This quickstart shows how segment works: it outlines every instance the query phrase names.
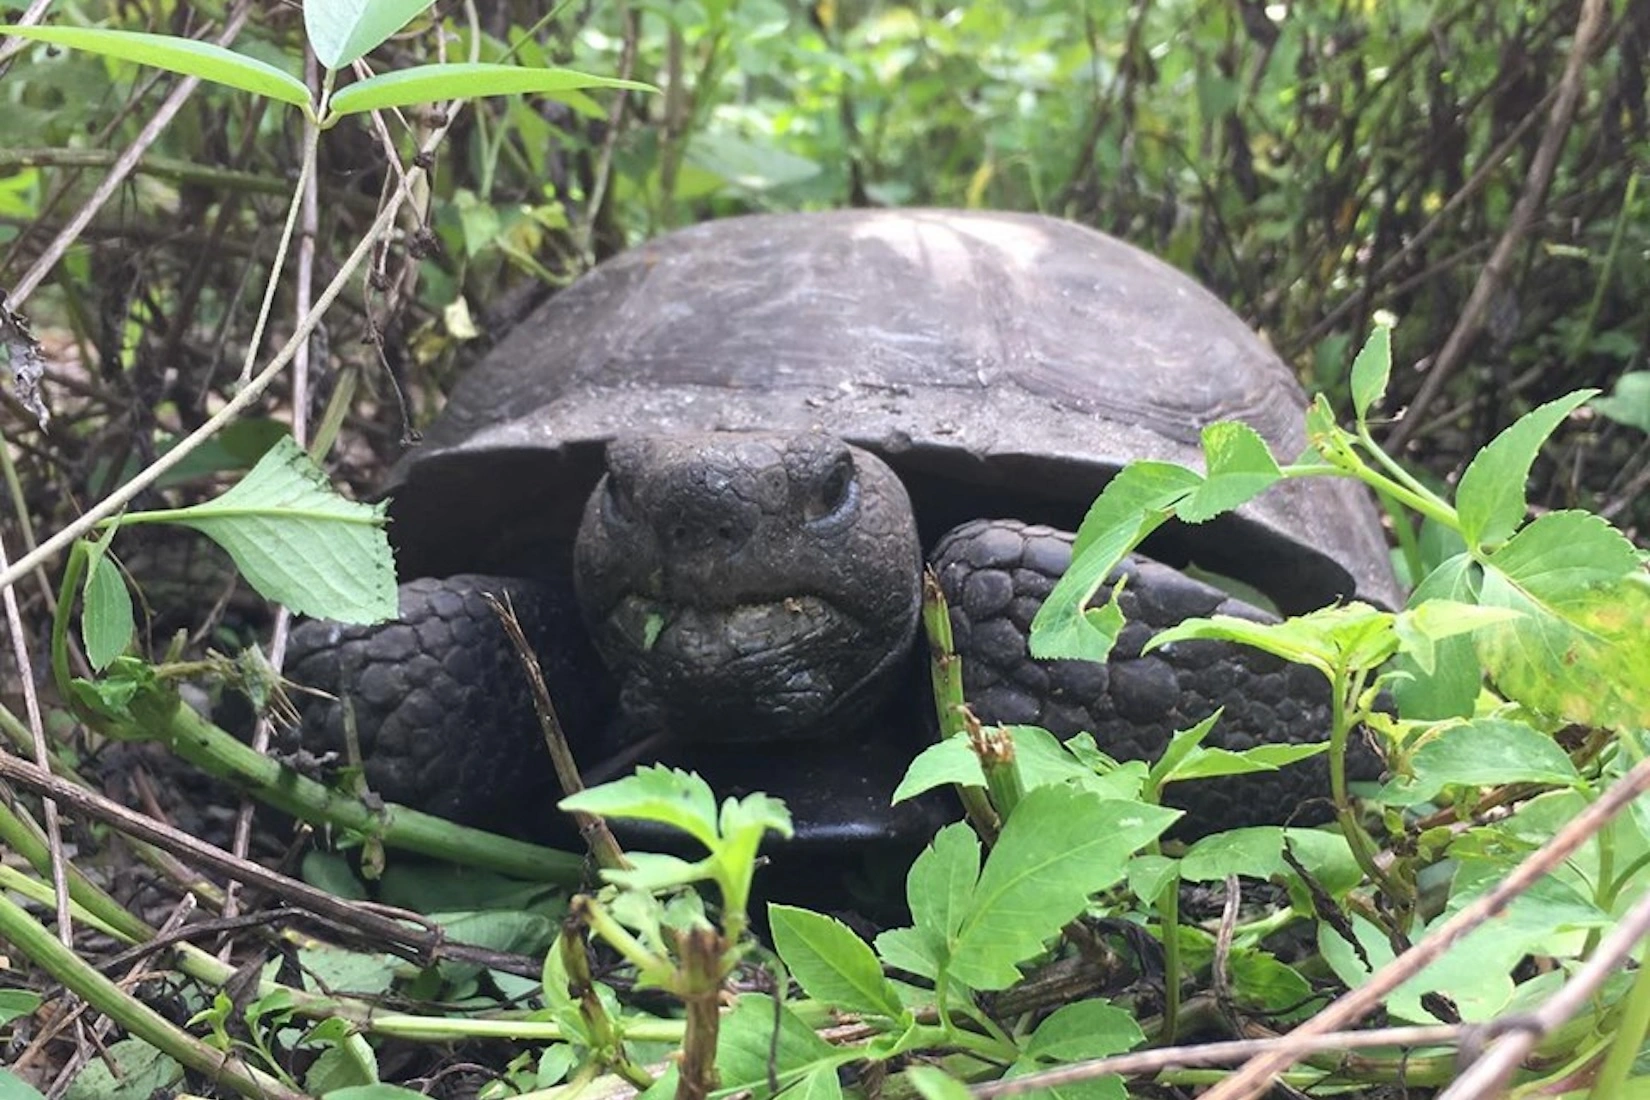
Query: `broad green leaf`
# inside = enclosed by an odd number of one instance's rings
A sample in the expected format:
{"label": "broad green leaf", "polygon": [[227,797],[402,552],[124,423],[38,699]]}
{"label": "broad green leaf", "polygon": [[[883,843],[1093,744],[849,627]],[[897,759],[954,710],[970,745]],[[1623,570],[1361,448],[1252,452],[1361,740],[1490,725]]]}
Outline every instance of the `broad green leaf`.
{"label": "broad green leaf", "polygon": [[905,1075],[922,1100],[972,1100],[972,1094],[966,1085],[936,1067],[928,1065],[916,1065],[907,1070]]}
{"label": "broad green leaf", "polygon": [[1456,493],[1456,505],[1462,532],[1469,546],[1496,545],[1508,538],[1523,520],[1527,509],[1526,484],[1531,468],[1544,442],[1571,412],[1595,394],[1595,390],[1581,390],[1538,407],[1516,421],[1481,450],[1462,475]]}
{"label": "broad green leaf", "polygon": [[985,780],[977,755],[972,751],[966,734],[960,734],[928,746],[912,761],[892,797],[892,802],[897,804],[930,790],[949,785],[984,787]]}
{"label": "broad green leaf", "polygon": [[1187,494],[1203,482],[1203,477],[1195,471],[1176,464],[1153,461],[1137,461],[1126,466],[1107,485],[1086,514],[1074,540],[1073,553],[1075,559],[1118,526],[1134,530],[1144,514],[1152,512],[1168,513]]}
{"label": "broad green leaf", "polygon": [[67,1100],[146,1100],[156,1092],[169,1094],[184,1078],[184,1070],[175,1060],[142,1040],[126,1038],[109,1045],[78,1074],[64,1095]]}
{"label": "broad green leaf", "polygon": [[[1467,636],[1430,637],[1423,631],[1408,631],[1402,614],[1395,622],[1401,644],[1418,648],[1421,652],[1399,652],[1393,665],[1401,675],[1393,677],[1393,690],[1402,718],[1413,720],[1436,720],[1470,716],[1482,686],[1482,672],[1473,639]],[[1418,610],[1434,601],[1477,606],[1480,569],[1468,553],[1462,552],[1442,563],[1420,583],[1410,598],[1410,608]],[[1430,670],[1423,667],[1423,659],[1431,664]]]}
{"label": "broad green leaf", "polygon": [[791,974],[810,997],[836,1009],[898,1018],[904,1010],[896,990],[891,986],[870,946],[839,920],[803,909],[770,903],[768,913],[775,947]]}
{"label": "broad green leaf", "polygon": [[14,1020],[33,1014],[43,1002],[43,998],[38,994],[26,990],[0,989],[0,1027]]}
{"label": "broad green leaf", "polygon": [[1016,965],[1037,955],[1062,926],[1082,911],[1089,895],[1121,880],[1130,856],[1159,835],[1180,816],[1178,812],[1145,804],[1106,800],[1062,785],[1030,790],[1008,820],[984,868],[954,941],[949,972],[974,990],[1004,989],[1020,978]]}
{"label": "broad green leaf", "polygon": [[[1103,797],[1129,799],[1139,794],[1138,776],[1114,763],[1097,772],[1095,764],[1078,758],[1050,732],[1033,726],[1004,726],[1014,742],[1017,768],[1026,789],[1058,782],[1073,782]],[[985,787],[985,776],[966,734],[959,734],[924,749],[909,767],[892,799],[896,803],[937,787],[954,784],[975,787]]]}
{"label": "broad green leaf", "polygon": [[1173,464],[1158,462],[1135,462],[1124,468],[1106,487],[1087,514],[1075,537],[1072,562],[1034,617],[1029,645],[1033,657],[1106,661],[1123,621],[1115,600],[1116,588],[1104,606],[1090,609],[1087,604],[1127,554],[1166,520],[1174,506],[1203,479],[1194,471]]}
{"label": "broad green leaf", "polygon": [[1231,874],[1263,880],[1297,877],[1297,873],[1282,856],[1286,839],[1292,854],[1325,889],[1337,896],[1362,882],[1362,874],[1342,834],[1310,829],[1258,826],[1217,833],[1194,843],[1181,859],[1181,879],[1196,882],[1218,882]]}
{"label": "broad green leaf", "polygon": [[1223,708],[1218,708],[1215,712],[1188,729],[1176,731],[1162,754],[1149,770],[1149,781],[1160,787],[1174,770],[1201,745],[1211,731],[1221,715]]}
{"label": "broad green leaf", "polygon": [[1259,950],[1239,948],[1231,952],[1228,962],[1234,992],[1239,1000],[1267,1012],[1282,1012],[1290,1010],[1309,1013],[1314,988],[1300,973],[1271,955]]}
{"label": "broad green leaf", "polygon": [[1541,600],[1559,600],[1578,594],[1589,587],[1609,583],[1641,571],[1638,554],[1631,541],[1602,518],[1584,511],[1568,510],[1548,513],[1536,518],[1506,542],[1502,548],[1487,559],[1487,565]]}
{"label": "broad green leaf", "polygon": [[373,1083],[336,1089],[326,1094],[327,1100],[428,1100],[424,1093],[398,1086],[384,1083]]}
{"label": "broad green leaf", "polygon": [[42,1094],[27,1083],[4,1068],[0,1068],[0,1100],[43,1100]]}
{"label": "broad green leaf", "polygon": [[724,848],[732,849],[725,856],[736,861],[746,855],[751,859],[755,858],[757,848],[769,831],[787,839],[793,835],[793,824],[787,808],[781,800],[757,792],[740,798],[730,798],[724,801],[718,821]]}
{"label": "broad green leaf", "polygon": [[1089,1000],[1066,1005],[1057,1009],[1039,1024],[1024,1047],[1025,1055],[1036,1059],[1064,1063],[1107,1057],[1132,1049],[1146,1040],[1137,1022],[1127,1011],[1100,1000]]}
{"label": "broad green leaf", "polygon": [[782,1090],[781,1095],[788,1100],[841,1100],[843,1093],[838,1067],[832,1064],[822,1064],[811,1069],[797,1082]]}
{"label": "broad green leaf", "polygon": [[210,43],[165,35],[80,27],[0,25],[0,33],[85,51],[187,75],[310,110],[310,93],[301,80],[267,63]]}
{"label": "broad green leaf", "polygon": [[1380,795],[1383,801],[1398,804],[1414,804],[1431,800],[1449,786],[1484,787],[1526,782],[1567,786],[1580,785],[1581,778],[1567,754],[1548,736],[1523,723],[1494,718],[1481,718],[1448,728],[1419,745],[1411,758],[1413,777],[1406,782],[1394,782]]}
{"label": "broad green leaf", "polygon": [[1260,745],[1247,750],[1235,751],[1219,748],[1199,747],[1162,780],[1164,784],[1175,782],[1274,771],[1283,766],[1324,753],[1329,747],[1327,742]]}
{"label": "broad green leaf", "polygon": [[557,98],[559,93],[586,88],[624,88],[643,91],[657,90],[648,84],[557,68],[534,68],[492,63],[453,63],[427,65],[385,73],[349,85],[333,95],[327,106],[333,115],[344,115],[447,99],[528,93]]}
{"label": "broad green leaf", "polygon": [[1404,653],[1409,654],[1423,673],[1430,674],[1436,670],[1436,643],[1472,633],[1482,627],[1514,618],[1517,613],[1504,608],[1486,607],[1475,603],[1446,599],[1430,599],[1398,614],[1394,622]]}
{"label": "broad green leaf", "polygon": [[1481,603],[1522,612],[1522,617],[1481,629],[1476,636],[1478,655],[1494,683],[1504,696],[1542,713],[1570,722],[1613,729],[1631,729],[1650,725],[1650,678],[1643,673],[1650,665],[1650,581],[1642,574],[1577,590],[1566,585],[1557,598],[1544,598],[1539,585],[1519,584],[1498,569],[1487,568],[1482,582]]}
{"label": "broad green leaf", "polygon": [[262,595],[303,614],[355,623],[376,623],[396,616],[397,599],[393,560],[384,528],[385,506],[353,502],[334,492],[323,474],[288,435],[281,438],[240,482],[216,499],[189,508],[129,516],[127,521],[174,522],[201,532],[223,547],[252,586]]}
{"label": "broad green leaf", "polygon": [[1176,516],[1188,523],[1200,523],[1236,508],[1252,499],[1279,480],[1282,475],[1265,442],[1253,428],[1240,422],[1219,422],[1203,428],[1202,439],[1206,466],[1205,481],[1193,489],[1174,508]]}
{"label": "broad green leaf", "polygon": [[592,813],[605,817],[659,822],[684,831],[712,851],[718,843],[718,810],[714,794],[708,784],[696,774],[660,765],[643,765],[631,776],[590,788],[562,799],[558,805],[563,811]]}
{"label": "broad green leaf", "polygon": [[1355,415],[1360,423],[1364,422],[1370,409],[1378,403],[1386,391],[1391,367],[1391,329],[1389,325],[1377,323],[1355,358],[1351,373],[1351,390]]}
{"label": "broad green leaf", "polygon": [[110,525],[97,541],[86,543],[87,569],[83,587],[82,638],[87,659],[94,670],[101,671],[126,650],[132,641],[135,625],[132,601],[123,576],[107,551],[118,528]]}
{"label": "broad green leaf", "polygon": [[303,6],[306,34],[311,48],[322,65],[329,70],[340,70],[362,57],[398,31],[429,6],[429,0],[306,0]]}
{"label": "broad green leaf", "polygon": [[852,1047],[837,1048],[825,1041],[789,1009],[776,1005],[770,996],[758,994],[740,995],[733,1011],[723,1017],[717,1043],[716,1066],[723,1088],[730,1091],[749,1089],[758,1099],[774,1095],[769,1089],[770,1073],[777,1077],[782,1088],[817,1070],[836,1067],[854,1059],[857,1053]]}
{"label": "broad green leaf", "polygon": [[1601,414],[1619,423],[1650,433],[1650,371],[1635,371],[1623,374],[1617,379],[1610,395],[1594,399],[1591,407]]}
{"label": "broad green leaf", "polygon": [[981,853],[980,844],[971,829],[960,823],[944,827],[917,858],[907,878],[907,895],[915,926],[930,946],[933,957],[943,962],[948,957],[951,943],[967,915],[980,868]]}
{"label": "broad green leaf", "polygon": [[885,930],[878,934],[875,940],[876,952],[886,967],[907,972],[932,980],[937,977],[941,961],[922,933],[914,927]]}
{"label": "broad green leaf", "polygon": [[1256,648],[1293,662],[1309,665],[1329,676],[1340,662],[1356,668],[1373,668],[1384,662],[1396,649],[1397,639],[1391,628],[1393,614],[1356,602],[1324,609],[1274,623],[1260,623],[1227,615],[1188,620],[1153,637],[1145,648],[1145,653],[1177,641],[1197,639],[1230,641]]}
{"label": "broad green leaf", "polygon": [[1153,906],[1164,891],[1178,885],[1178,860],[1154,854],[1146,853],[1134,857],[1129,861],[1126,871],[1126,878],[1130,891],[1144,904]]}

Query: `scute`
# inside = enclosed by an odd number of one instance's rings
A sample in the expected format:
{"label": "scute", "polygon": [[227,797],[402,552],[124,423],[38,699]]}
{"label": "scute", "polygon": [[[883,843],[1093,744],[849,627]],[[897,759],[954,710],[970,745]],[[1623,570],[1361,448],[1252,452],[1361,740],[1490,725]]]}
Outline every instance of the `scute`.
{"label": "scute", "polygon": [[[514,329],[463,381],[425,441],[392,474],[397,537],[406,567],[436,572],[477,567],[463,534],[508,526],[521,542],[569,534],[596,474],[598,445],[617,434],[720,430],[824,430],[880,453],[908,480],[919,513],[945,505],[965,517],[970,493],[1012,507],[1017,495],[1085,504],[1126,460],[1152,458],[1199,465],[1198,432],[1214,420],[1242,419],[1260,431],[1282,463],[1304,451],[1303,398],[1288,368],[1230,310],[1184,275],[1129,245],[1075,224],[1036,215],[917,210],[759,216],[712,222],[663,236],[600,265]],[[1354,484],[1315,479],[1284,483],[1235,516],[1183,533],[1187,556],[1258,585],[1289,611],[1356,594],[1390,604],[1398,598],[1370,504]]]}

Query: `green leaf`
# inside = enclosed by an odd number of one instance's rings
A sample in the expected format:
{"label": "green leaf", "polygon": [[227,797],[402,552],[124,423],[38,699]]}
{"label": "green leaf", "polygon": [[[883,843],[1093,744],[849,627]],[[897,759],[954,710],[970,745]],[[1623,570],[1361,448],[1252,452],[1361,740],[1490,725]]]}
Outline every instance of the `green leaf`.
{"label": "green leaf", "polygon": [[1116,594],[1101,608],[1086,607],[1100,587],[1129,552],[1165,521],[1174,507],[1204,479],[1193,470],[1163,462],[1132,462],[1109,483],[1091,508],[1075,536],[1072,562],[1034,617],[1029,644],[1032,655],[1039,658],[1067,658],[1106,661],[1122,624],[1122,615],[1115,602]]}
{"label": "green leaf", "polygon": [[1126,871],[1127,882],[1130,890],[1144,905],[1154,905],[1165,890],[1178,886],[1179,861],[1159,855],[1147,853],[1136,856],[1129,861]]}
{"label": "green leaf", "polygon": [[345,1087],[326,1093],[326,1100],[427,1100],[425,1094],[399,1086],[382,1083],[373,1083]]}
{"label": "green leaf", "polygon": [[1167,777],[1188,757],[1193,754],[1207,737],[1223,712],[1223,708],[1219,709],[1188,729],[1176,731],[1162,754],[1149,770],[1149,781],[1160,788],[1167,781]]}
{"label": "green leaf", "polygon": [[1641,571],[1637,550],[1625,536],[1600,517],[1584,511],[1568,510],[1546,513],[1526,525],[1485,563],[1540,600],[1562,600],[1579,594],[1591,586],[1611,583]]}
{"label": "green leaf", "polygon": [[307,0],[303,6],[306,35],[311,48],[322,65],[329,70],[340,70],[366,54],[398,31],[429,6],[429,0]]}
{"label": "green leaf", "polygon": [[917,1065],[907,1070],[905,1075],[922,1100],[972,1100],[972,1094],[965,1084],[933,1066]]}
{"label": "green leaf", "polygon": [[[716,1067],[723,1089],[730,1091],[751,1090],[757,1098],[773,1096],[769,1088],[770,1072],[777,1076],[782,1088],[812,1072],[834,1068],[855,1059],[858,1053],[854,1048],[834,1048],[788,1008],[777,1006],[771,997],[758,994],[740,995],[733,1011],[722,1018],[716,1053]],[[777,1042],[775,1034],[776,1019],[778,1023]]]}
{"label": "green leaf", "polygon": [[118,528],[111,524],[96,542],[86,542],[87,569],[82,592],[83,607],[81,625],[86,657],[94,670],[100,671],[125,652],[131,643],[135,629],[132,600],[121,572],[107,551]]}
{"label": "green leaf", "polygon": [[1181,879],[1194,882],[1217,882],[1232,874],[1263,880],[1299,878],[1297,873],[1282,856],[1286,839],[1295,858],[1334,896],[1347,892],[1362,882],[1362,874],[1342,834],[1306,829],[1259,826],[1217,833],[1195,842],[1181,859]]}
{"label": "green leaf", "polygon": [[1391,369],[1391,325],[1377,323],[1355,358],[1351,373],[1351,389],[1355,415],[1358,422],[1363,423],[1367,418],[1368,411],[1378,403],[1386,391]]}
{"label": "green leaf", "polygon": [[1165,517],[1186,494],[1202,484],[1204,478],[1195,471],[1176,464],[1144,460],[1130,463],[1109,482],[1086,514],[1074,540],[1073,551],[1074,560],[1081,556],[1099,540],[1109,538],[1114,528],[1136,529],[1143,515],[1160,512]]}
{"label": "green leaf", "polygon": [[843,1094],[838,1068],[834,1065],[819,1065],[808,1071],[799,1081],[782,1090],[781,1095],[788,1100],[840,1100]]}
{"label": "green leaf", "polygon": [[43,1002],[43,998],[38,994],[24,990],[0,989],[0,1026],[33,1014]]}
{"label": "green leaf", "polygon": [[42,1095],[30,1085],[4,1068],[0,1068],[0,1100],[43,1100]]}
{"label": "green leaf", "polygon": [[1028,791],[1006,824],[985,865],[953,944],[949,972],[974,990],[1004,989],[1020,978],[1015,964],[1031,959],[1062,926],[1082,911],[1089,895],[1122,879],[1129,857],[1160,834],[1180,816],[1178,812],[1145,804],[1107,800],[1061,785]]}
{"label": "green leaf", "polygon": [[267,63],[209,43],[165,35],[78,27],[0,25],[0,33],[75,49],[191,76],[310,110],[310,93],[301,80]]}
{"label": "green leaf", "polygon": [[127,1038],[113,1043],[79,1073],[65,1094],[66,1100],[146,1100],[156,1092],[169,1093],[184,1079],[184,1070],[175,1060],[142,1040]]}
{"label": "green leaf", "polygon": [[886,967],[911,973],[932,980],[937,978],[941,960],[935,957],[931,946],[918,928],[908,927],[883,931],[876,937],[875,948]]}
{"label": "green leaf", "polygon": [[[1430,636],[1422,628],[1427,620],[1406,619],[1401,614],[1394,624],[1402,646],[1410,649],[1395,656],[1393,690],[1402,718],[1414,720],[1435,720],[1470,716],[1482,686],[1482,673],[1473,638],[1466,636]],[[1469,554],[1462,552],[1443,562],[1421,582],[1410,598],[1410,607],[1418,611],[1432,602],[1477,606],[1480,570]]]}
{"label": "green leaf", "polygon": [[1100,1000],[1087,1000],[1058,1008],[1038,1025],[1024,1047],[1025,1055],[1036,1059],[1064,1063],[1108,1057],[1132,1049],[1145,1041],[1145,1035],[1129,1012]]}
{"label": "green leaf", "polygon": [[332,96],[327,108],[335,116],[449,99],[529,93],[557,99],[560,93],[586,88],[624,88],[643,91],[657,91],[650,84],[589,74],[561,68],[532,68],[503,64],[479,63],[429,64],[382,74],[346,86]]}
{"label": "green leaf", "polygon": [[1392,628],[1393,614],[1356,602],[1324,609],[1271,624],[1219,615],[1204,619],[1190,619],[1154,636],[1143,650],[1148,652],[1174,642],[1185,640],[1221,640],[1247,645],[1297,663],[1309,665],[1331,677],[1335,668],[1343,662],[1354,668],[1374,668],[1384,662],[1397,648],[1397,637]]}
{"label": "green leaf", "polygon": [[1266,744],[1239,751],[1200,747],[1191,754],[1171,773],[1163,778],[1164,785],[1174,782],[1275,771],[1282,767],[1326,752],[1329,748],[1327,741],[1297,744]]}
{"label": "green leaf", "polygon": [[1413,778],[1406,782],[1395,782],[1382,792],[1381,800],[1397,804],[1414,804],[1431,800],[1449,786],[1485,787],[1524,782],[1578,787],[1583,781],[1567,754],[1549,737],[1524,723],[1495,718],[1482,718],[1446,729],[1422,743],[1411,756]]}
{"label": "green leaf", "polygon": [[942,964],[948,960],[952,941],[967,915],[980,868],[981,852],[979,841],[966,825],[954,824],[942,829],[914,862],[907,879],[907,897],[916,928],[928,948],[927,955]]}
{"label": "green leaf", "polygon": [[896,804],[942,786],[956,785],[981,787],[985,785],[984,775],[977,756],[971,748],[967,734],[959,734],[931,745],[920,752],[910,765],[892,797],[892,802]]}
{"label": "green leaf", "polygon": [[[1059,782],[1072,782],[1105,798],[1133,799],[1141,788],[1135,769],[1120,767],[1114,761],[1097,772],[1095,763],[1079,759],[1055,736],[1039,727],[1018,725],[1003,727],[1013,740],[1019,776],[1027,789]],[[911,764],[892,798],[896,803],[944,785],[985,786],[983,770],[966,734],[959,734],[924,749]]]}
{"label": "green leaf", "polygon": [[897,993],[887,980],[871,947],[839,920],[799,908],[770,903],[768,911],[775,947],[791,974],[810,997],[840,1010],[898,1018],[904,1012]]}
{"label": "green leaf", "polygon": [[1650,665],[1650,582],[1642,573],[1613,582],[1584,588],[1562,587],[1557,597],[1546,598],[1538,585],[1520,584],[1498,569],[1488,568],[1482,582],[1481,603],[1522,612],[1522,617],[1481,629],[1476,636],[1478,656],[1498,689],[1508,698],[1547,715],[1570,722],[1613,729],[1632,729],[1650,725],[1650,678],[1643,674]]}
{"label": "green leaf", "polygon": [[289,436],[282,437],[241,481],[218,498],[189,508],[131,515],[126,522],[171,522],[192,528],[210,537],[229,553],[244,576],[260,594],[303,614],[353,623],[373,623],[393,618],[398,608],[393,561],[385,531],[385,504],[368,505],[348,500],[331,489],[324,475]]}
{"label": "green leaf", "polygon": [[590,813],[605,817],[658,822],[686,832],[708,849],[715,850],[718,842],[718,811],[714,794],[708,784],[696,774],[653,764],[640,766],[633,775],[581,791],[562,799],[558,805],[564,811]]}
{"label": "green leaf", "polygon": [[1505,608],[1487,607],[1475,603],[1446,599],[1430,599],[1396,615],[1394,625],[1404,652],[1413,657],[1417,666],[1423,673],[1430,674],[1437,670],[1437,642],[1468,635],[1483,627],[1504,622],[1516,617],[1517,613]]}
{"label": "green leaf", "polygon": [[1206,467],[1205,480],[1184,497],[1175,507],[1175,515],[1186,523],[1200,523],[1236,508],[1252,499],[1282,478],[1281,472],[1262,437],[1247,424],[1236,422],[1219,422],[1205,427],[1202,436]]}
{"label": "green leaf", "polygon": [[1498,544],[1508,538],[1523,520],[1527,509],[1526,484],[1531,468],[1544,442],[1571,412],[1595,394],[1595,390],[1581,390],[1545,404],[1524,415],[1478,452],[1461,477],[1456,494],[1456,505],[1463,535],[1470,547]]}
{"label": "green leaf", "polygon": [[1643,432],[1650,433],[1650,371],[1626,372],[1618,378],[1610,395],[1598,398],[1592,402],[1592,408],[1601,414],[1618,423],[1637,428]]}

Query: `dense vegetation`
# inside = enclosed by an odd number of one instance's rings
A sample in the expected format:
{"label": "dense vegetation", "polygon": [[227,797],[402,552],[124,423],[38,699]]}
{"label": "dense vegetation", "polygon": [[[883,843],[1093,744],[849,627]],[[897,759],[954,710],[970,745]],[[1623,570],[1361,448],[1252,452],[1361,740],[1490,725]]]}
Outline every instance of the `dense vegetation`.
{"label": "dense vegetation", "polygon": [[[1650,822],[1639,799],[1650,704],[1649,586],[1634,546],[1650,510],[1650,180],[1650,7],[1640,2],[1284,4],[705,0],[664,5],[384,4],[293,7],[152,1],[57,11],[54,23],[219,40],[278,73],[149,41],[0,39],[0,344],[18,382],[4,390],[5,551],[8,594],[4,779],[57,800],[0,807],[0,938],[14,949],[0,975],[0,1097],[147,1095],[158,1087],[259,1095],[399,1096],[389,1081],[501,1096],[569,1083],[674,1090],[919,1091],[928,1096],[1157,1044],[1355,1026],[1375,1006],[1319,1011],[1347,989],[1422,1033],[1375,1035],[1358,1058],[1297,1048],[1286,1081],[1310,1092],[1491,1095],[1508,1076],[1526,1095],[1638,1095],[1650,984],[1626,965],[1645,929]],[[1044,210],[1121,235],[1195,274],[1266,335],[1326,399],[1309,421],[1324,463],[1281,469],[1228,439],[1194,489],[1125,479],[1088,538],[1116,551],[1160,514],[1220,511],[1279,476],[1355,475],[1391,499],[1402,568],[1428,600],[1401,614],[1347,607],[1262,632],[1219,622],[1185,629],[1247,640],[1320,670],[1337,696],[1336,754],[1364,726],[1385,746],[1395,780],[1339,807],[1338,829],[1224,833],[1183,851],[1161,840],[1163,788],[1278,761],[1204,752],[1193,730],[1153,769],[1115,769],[1090,746],[1010,733],[1037,776],[985,769],[975,822],[995,846],[954,825],[909,872],[911,925],[864,942],[836,919],[785,906],[765,913],[777,959],[747,933],[753,845],[784,811],[757,797],[718,812],[708,793],[657,772],[585,797],[587,811],[659,816],[705,843],[706,865],[648,864],[619,895],[567,903],[580,860],[406,816],[387,826],[363,801],[290,776],[176,704],[175,681],[269,690],[259,662],[210,656],[285,632],[260,595],[315,612],[313,554],[256,555],[299,505],[361,530],[359,615],[384,609],[383,537],[310,468],[363,496],[480,350],[545,294],[636,239],[707,218],[757,210],[911,204]],[[237,827],[233,794],[194,785],[199,767],[338,833],[350,859],[315,851],[300,861],[310,889],[222,852],[290,832]],[[1048,1086],[1082,1096],[1181,1095],[1231,1073],[1144,1051],[1116,1073]],[[165,514],[63,553],[30,553],[93,508]],[[364,52],[373,73],[425,75],[416,96],[386,78],[314,107],[321,76]],[[1430,934],[1475,928],[1492,911],[1504,915],[1417,979]],[[231,484],[275,526],[250,530],[204,506]],[[1093,591],[1073,593],[1060,646],[1103,646],[1074,611]],[[368,896],[437,916],[417,927],[352,903]],[[95,1007],[77,1022],[40,997],[62,984]],[[224,546],[256,592],[237,582],[179,523]],[[711,919],[692,899],[666,890],[687,881],[714,883]],[[144,816],[80,793],[81,772]],[[159,814],[218,844],[153,832]],[[422,66],[473,61],[521,67],[465,73]],[[121,741],[163,740],[188,766]],[[230,966],[199,948],[238,935]],[[402,849],[467,864],[447,876]],[[726,981],[741,993],[731,1014],[714,1011]],[[1454,1052],[1490,1048],[1468,1075]],[[115,1026],[115,1059],[91,1054]]]}

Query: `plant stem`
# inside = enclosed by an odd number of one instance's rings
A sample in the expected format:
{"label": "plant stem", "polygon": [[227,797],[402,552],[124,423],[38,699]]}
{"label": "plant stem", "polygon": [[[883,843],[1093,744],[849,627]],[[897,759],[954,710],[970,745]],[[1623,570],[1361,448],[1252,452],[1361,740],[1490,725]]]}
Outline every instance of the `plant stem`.
{"label": "plant stem", "polygon": [[181,1064],[215,1082],[231,1087],[241,1094],[261,1100],[304,1100],[303,1096],[271,1077],[245,1064],[235,1055],[214,1049],[179,1028],[145,1004],[137,1000],[85,962],[17,904],[0,893],[0,938],[10,943],[69,990],[89,1003],[136,1037],[162,1051]]}
{"label": "plant stem", "polygon": [[386,846],[535,881],[572,885],[582,881],[584,870],[581,856],[463,826],[392,803],[377,811],[358,799],[340,794],[257,752],[182,704],[168,692],[155,690],[134,701],[135,720],[121,725],[104,720],[98,723],[105,733],[126,740],[159,740],[194,765],[279,810],[310,821],[324,821],[336,827],[376,838]]}

